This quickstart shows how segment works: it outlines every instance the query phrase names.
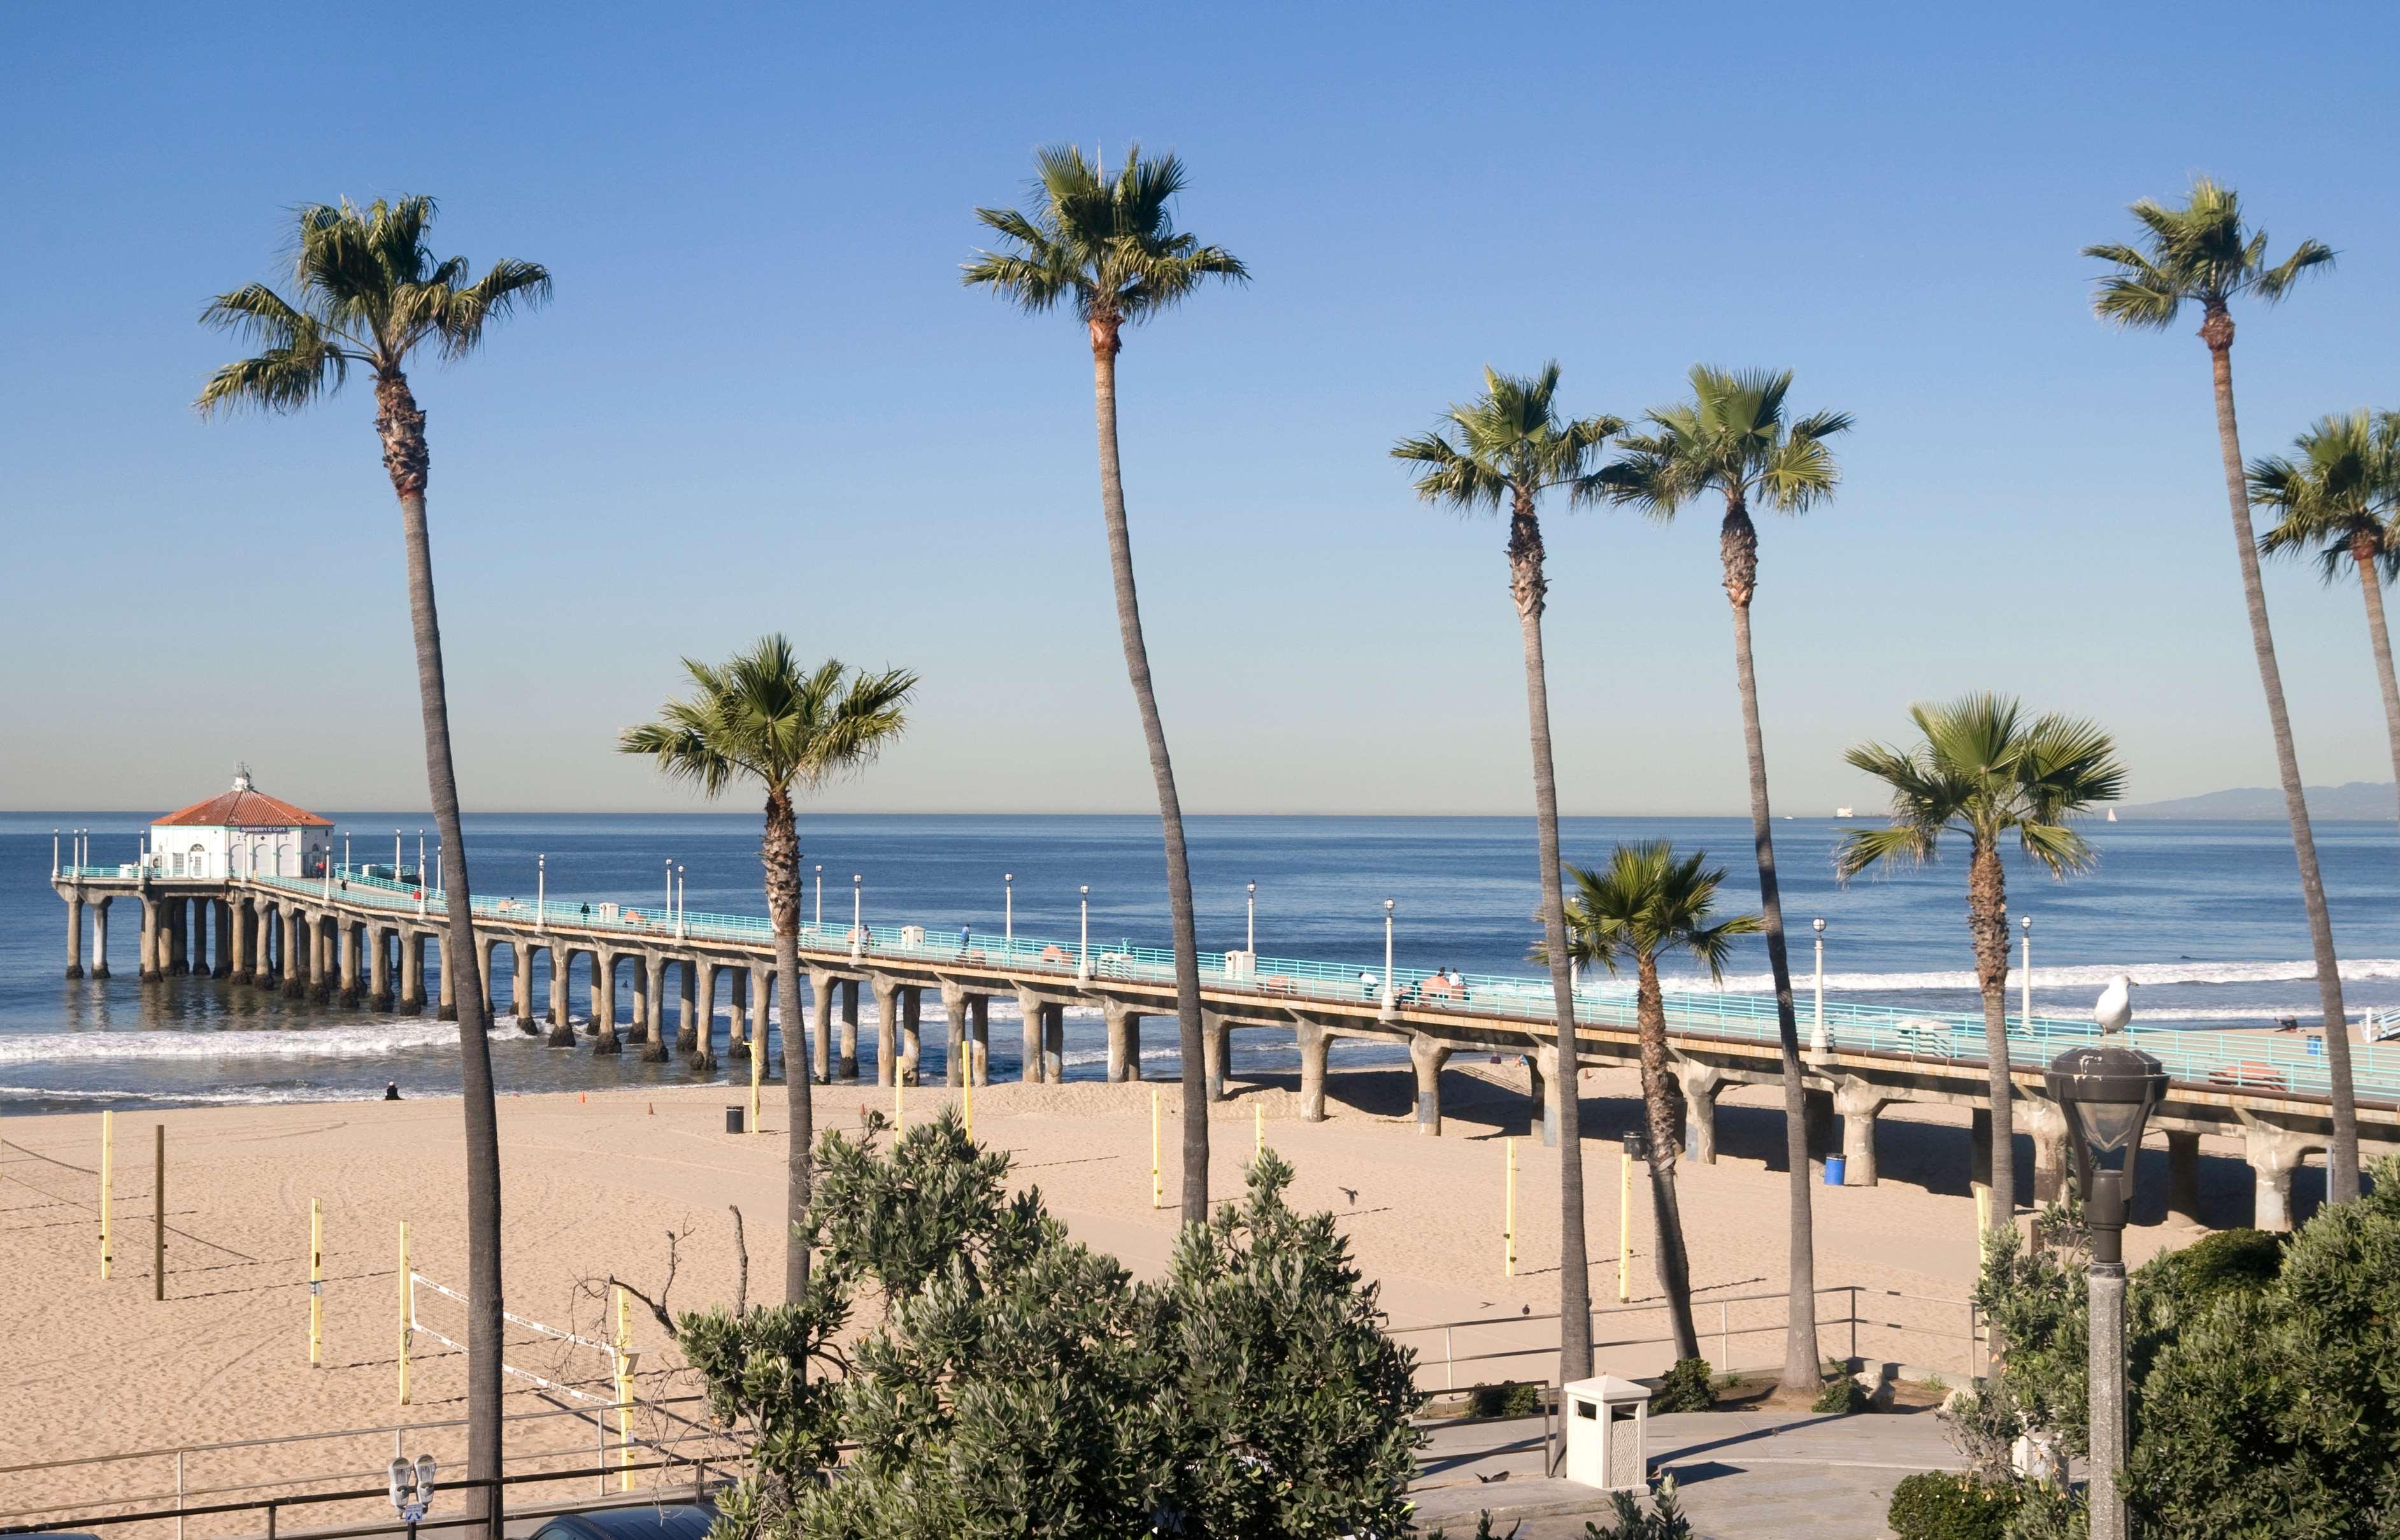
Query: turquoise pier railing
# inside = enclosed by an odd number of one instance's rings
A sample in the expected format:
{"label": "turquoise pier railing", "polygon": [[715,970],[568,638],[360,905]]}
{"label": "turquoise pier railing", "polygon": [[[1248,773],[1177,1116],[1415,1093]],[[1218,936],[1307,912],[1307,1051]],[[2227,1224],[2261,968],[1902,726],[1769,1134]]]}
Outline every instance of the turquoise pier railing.
{"label": "turquoise pier railing", "polygon": [[[804,925],[798,940],[808,951],[1089,981],[1172,985],[1172,952],[1124,944],[1093,945],[1032,937],[956,937],[917,927]],[[2303,1043],[2195,1030],[2143,1030],[2137,1019],[2129,1036],[2180,1081],[2231,1089],[2324,1095],[2330,1084],[2325,1058]],[[474,901],[475,915],[568,934],[658,946],[693,941],[766,949],[773,936],[764,917],[668,910],[652,904],[571,904],[484,897]],[[1828,1037],[1834,1050],[1981,1064],[1985,1060],[1982,1014],[1930,1012],[1828,999],[1824,1007]],[[1396,968],[1389,984],[1395,1006],[1422,1025],[1427,1015],[1540,1024],[1551,1019],[1551,984],[1542,977]],[[1203,988],[1214,992],[1357,1005],[1380,1005],[1385,987],[1380,967],[1262,956],[1237,970],[1222,953],[1202,955]],[[1779,1034],[1776,1002],[1767,996],[1682,988],[1665,997],[1670,1031],[1771,1043]],[[339,866],[332,877],[256,877],[248,883],[358,907],[431,916],[447,914],[443,893]],[[2099,1039],[2089,1020],[2011,1015],[2008,1023],[2011,1063],[2039,1069],[2066,1048]],[[1612,981],[1581,985],[1575,1002],[1579,1024],[1623,1030],[1635,1026],[1631,986]],[[2400,1098],[2400,1047],[2360,1044],[2352,1048],[2354,1085],[2362,1095]],[[1813,1003],[1802,1009],[1804,1040],[1813,1029]],[[116,867],[98,867],[86,875],[115,878]]]}

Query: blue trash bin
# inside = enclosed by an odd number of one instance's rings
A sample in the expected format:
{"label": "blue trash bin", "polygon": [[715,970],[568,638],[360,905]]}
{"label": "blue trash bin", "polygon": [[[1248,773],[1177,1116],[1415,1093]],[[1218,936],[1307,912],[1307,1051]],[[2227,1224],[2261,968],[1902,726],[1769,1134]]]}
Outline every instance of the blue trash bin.
{"label": "blue trash bin", "polygon": [[1846,1184],[1846,1158],[1841,1155],[1830,1155],[1823,1162],[1823,1185],[1838,1187]]}

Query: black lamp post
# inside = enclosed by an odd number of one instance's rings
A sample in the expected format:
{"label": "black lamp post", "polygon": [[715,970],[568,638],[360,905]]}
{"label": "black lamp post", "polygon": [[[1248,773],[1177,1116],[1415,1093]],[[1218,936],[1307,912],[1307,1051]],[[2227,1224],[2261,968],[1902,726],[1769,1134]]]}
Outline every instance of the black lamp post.
{"label": "black lamp post", "polygon": [[[2133,1193],[2142,1135],[2148,1117],[2164,1097],[2167,1078],[2160,1060],[2136,1049],[2107,1043],[2070,1048],[2054,1059],[2045,1076],[2052,1096],[2067,1121],[2077,1182],[2093,1244],[2088,1274],[2089,1327],[2089,1532],[2091,1540],[2127,1540],[2128,1518],[2117,1479],[2126,1457],[2124,1320],[2125,1273],[2121,1258],[2121,1234]],[[2106,1165],[2108,1155],[2124,1152],[2117,1168]]]}

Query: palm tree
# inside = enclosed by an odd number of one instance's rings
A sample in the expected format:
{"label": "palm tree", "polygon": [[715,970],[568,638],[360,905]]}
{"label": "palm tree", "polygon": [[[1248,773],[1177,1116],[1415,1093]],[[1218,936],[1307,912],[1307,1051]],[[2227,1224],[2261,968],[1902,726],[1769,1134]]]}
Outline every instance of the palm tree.
{"label": "palm tree", "polygon": [[2400,683],[2396,683],[2380,584],[2400,573],[2400,532],[2393,523],[2400,514],[2400,414],[2373,415],[2363,411],[2325,418],[2295,442],[2298,461],[2277,456],[2252,462],[2247,472],[2250,497],[2280,513],[2280,522],[2257,539],[2262,554],[2298,554],[2314,546],[2323,579],[2329,585],[2353,566],[2363,591],[2369,639],[2381,690],[2389,747],[2396,780],[2400,782]]}
{"label": "palm tree", "polygon": [[1509,589],[1520,620],[1530,726],[1545,955],[1553,983],[1558,1062],[1550,1093],[1558,1098],[1561,1153],[1561,1383],[1591,1373],[1590,1314],[1578,1097],[1578,1060],[1562,895],[1557,803],[1542,630],[1548,583],[1537,505],[1543,495],[1586,475],[1605,442],[1624,425],[1615,416],[1561,419],[1554,402],[1561,369],[1553,361],[1531,377],[1509,376],[1486,368],[1482,396],[1449,408],[1445,426],[1398,443],[1393,457],[1426,467],[1413,484],[1420,499],[1468,512],[1507,505]]}
{"label": "palm tree", "polygon": [[1174,155],[1145,160],[1135,144],[1113,176],[1072,145],[1047,147],[1037,154],[1038,179],[1030,204],[1025,210],[977,208],[976,218],[998,236],[1002,252],[980,251],[962,271],[967,286],[988,288],[1031,314],[1067,305],[1085,325],[1093,361],[1102,510],[1124,655],[1140,718],[1160,806],[1175,958],[1182,1101],[1181,1217],[1186,1224],[1207,1221],[1209,1093],[1204,1070],[1197,941],[1184,832],[1173,769],[1154,694],[1136,587],[1119,456],[1115,366],[1124,330],[1181,302],[1208,279],[1246,280],[1247,269],[1231,252],[1175,229],[1169,206],[1186,184],[1184,168]]}
{"label": "palm tree", "polygon": [[2334,252],[2315,239],[2304,239],[2278,265],[2267,262],[2267,233],[2245,228],[2235,191],[2201,177],[2180,209],[2144,198],[2129,209],[2143,228],[2142,244],[2105,243],[2085,247],[2083,254],[2110,264],[2113,271],[2096,281],[2093,308],[2101,320],[2126,329],[2164,330],[2189,301],[2203,312],[2199,334],[2209,350],[2222,468],[2256,659],[2265,696],[2300,879],[2323,1011],[2333,1130],[2327,1172],[2327,1200],[2346,1202],[2359,1195],[2356,1117],[2345,1012],[2332,931],[2261,582],[2238,432],[2230,362],[2235,328],[2229,307],[2238,297],[2272,305],[2287,295],[2303,273],[2333,264]]}
{"label": "palm tree", "polygon": [[1752,506],[1797,514],[1834,491],[1839,471],[1825,441],[1851,426],[1848,414],[1820,413],[1787,425],[1784,417],[1791,373],[1729,372],[1697,364],[1691,371],[1692,400],[1645,414],[1649,430],[1625,437],[1620,457],[1576,487],[1579,497],[1622,502],[1665,521],[1689,500],[1714,490],[1724,498],[1719,551],[1734,622],[1735,651],[1764,926],[1777,1003],[1783,1073],[1790,1192],[1790,1297],[1783,1385],[1793,1391],[1813,1390],[1821,1381],[1814,1318],[1813,1232],[1804,1083],[1771,826],[1768,786],[1752,661],[1751,611],[1758,581],[1758,544]]}
{"label": "palm tree", "polygon": [[[429,458],[424,421],[404,371],[421,345],[450,360],[475,351],[489,323],[550,297],[551,275],[538,263],[503,259],[471,282],[466,258],[436,258],[427,245],[435,202],[420,196],[366,206],[312,204],[298,211],[293,298],[257,282],[215,297],[200,319],[259,347],[257,354],[215,370],[195,403],[203,416],[245,406],[291,414],[340,388],[353,364],[372,372],[383,461],[400,505],[430,802],[445,852],[446,971],[459,1025],[468,1189],[469,1479],[497,1481],[501,1470],[502,1312],[500,1172],[484,1000],[475,957],[468,854],[460,823],[426,511]],[[485,1518],[497,1535],[498,1503],[492,1497]]]}
{"label": "palm tree", "polygon": [[[800,1302],[808,1281],[809,1253],[803,1226],[811,1198],[813,1136],[809,1050],[798,993],[800,973],[798,952],[801,888],[794,795],[862,769],[904,730],[906,708],[918,677],[906,670],[854,674],[834,660],[804,671],[785,636],[771,634],[719,666],[683,659],[694,692],[662,705],[660,719],[621,732],[619,752],[652,757],[662,773],[714,797],[737,780],[756,783],[765,795],[764,885],[775,946],[778,1012],[783,1022],[788,1124],[785,1302]],[[763,1030],[752,1052],[764,1053]]]}
{"label": "palm tree", "polygon": [[2120,796],[2125,777],[2111,737],[2089,722],[2050,714],[2028,722],[2015,699],[1982,692],[1944,705],[1916,704],[1910,711],[1923,742],[1909,751],[1872,743],[1848,750],[1846,761],[1889,786],[1892,819],[1887,828],[1848,832],[1835,852],[1836,874],[1844,882],[1873,866],[1930,862],[1945,830],[1964,836],[1970,848],[1968,920],[1984,1008],[1991,1118],[1991,1226],[1996,1233],[2012,1228],[2014,1206],[2012,1087],[2006,1017],[2009,940],[2001,845],[2012,833],[2025,854],[2060,879],[2089,868],[2098,857],[2067,821]]}
{"label": "palm tree", "polygon": [[1649,1128],[1648,1157],[1662,1289],[1668,1300],[1678,1360],[1699,1356],[1675,1176],[1685,1118],[1685,1099],[1669,1057],[1658,959],[1663,951],[1686,952],[1705,966],[1712,982],[1721,981],[1734,936],[1760,932],[1760,917],[1745,913],[1711,923],[1715,897],[1726,873],[1706,867],[1704,851],[1679,859],[1668,840],[1616,846],[1605,871],[1566,868],[1577,890],[1565,913],[1571,961],[1616,973],[1628,956],[1634,963],[1642,1084]]}

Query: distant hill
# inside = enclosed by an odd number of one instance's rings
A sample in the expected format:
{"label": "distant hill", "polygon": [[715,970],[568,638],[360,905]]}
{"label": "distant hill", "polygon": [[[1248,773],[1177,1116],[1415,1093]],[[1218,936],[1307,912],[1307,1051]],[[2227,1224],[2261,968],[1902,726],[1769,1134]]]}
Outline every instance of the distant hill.
{"label": "distant hill", "polygon": [[[2285,805],[2280,789],[2244,786],[2198,796],[2120,807],[2118,811],[2120,819],[2280,820],[2285,816]],[[2330,820],[2362,820],[2393,819],[2400,811],[2393,784],[2352,783],[2338,786],[2310,786],[2305,793],[2311,818]]]}

